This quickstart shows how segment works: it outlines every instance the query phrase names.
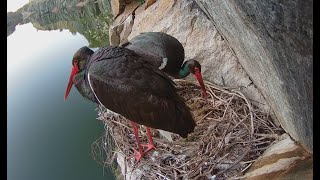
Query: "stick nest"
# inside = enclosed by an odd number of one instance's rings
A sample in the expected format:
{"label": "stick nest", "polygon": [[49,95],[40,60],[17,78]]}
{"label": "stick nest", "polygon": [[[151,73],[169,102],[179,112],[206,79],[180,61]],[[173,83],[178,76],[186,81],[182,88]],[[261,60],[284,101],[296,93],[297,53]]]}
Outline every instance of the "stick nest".
{"label": "stick nest", "polygon": [[[187,138],[183,138],[176,134],[172,134],[173,143],[166,139],[156,130],[152,131],[154,142],[157,148],[148,152],[137,164],[133,158],[128,158],[133,155],[132,148],[137,148],[136,142],[133,131],[128,120],[121,116],[113,113],[100,106],[98,110],[99,119],[105,123],[106,134],[92,144],[92,153],[95,159],[100,161],[104,166],[107,165],[114,167],[117,156],[125,157],[126,161],[126,179],[231,179],[236,179],[244,173],[259,156],[263,153],[265,149],[283,133],[282,129],[273,124],[272,120],[268,113],[263,111],[252,105],[248,99],[237,89],[230,89],[219,87],[208,82],[205,82],[208,94],[207,101],[201,97],[201,90],[196,82],[187,80],[175,80],[177,86],[178,94],[184,98],[186,103],[190,108],[197,124],[193,133],[189,134]],[[139,133],[142,145],[148,143],[146,130],[140,126]]]}

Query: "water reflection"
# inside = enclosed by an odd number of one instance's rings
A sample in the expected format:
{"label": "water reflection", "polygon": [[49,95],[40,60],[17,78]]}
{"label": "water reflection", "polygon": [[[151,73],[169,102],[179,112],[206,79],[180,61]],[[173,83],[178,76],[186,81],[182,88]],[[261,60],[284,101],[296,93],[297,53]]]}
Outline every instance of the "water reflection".
{"label": "water reflection", "polygon": [[34,0],[14,12],[9,12],[7,22],[8,57],[7,62],[8,82],[7,86],[8,124],[8,179],[12,180],[25,179],[54,179],[115,179],[110,171],[102,168],[98,163],[94,161],[90,153],[91,144],[104,133],[103,124],[96,119],[98,113],[94,110],[95,105],[83,99],[77,91],[71,91],[68,101],[64,102],[63,97],[70,71],[72,54],[80,47],[89,46],[95,48],[109,44],[108,31],[111,20],[109,0],[87,0],[81,2],[77,0]]}
{"label": "water reflection", "polygon": [[112,20],[110,0],[87,0],[83,1],[75,0],[33,0],[15,12],[8,12],[7,17],[7,37],[14,32],[16,25],[20,24],[21,25],[31,22],[34,27],[39,30],[60,30],[67,29],[74,34],[77,32],[83,35],[89,41],[89,47],[100,47],[109,44],[108,32],[110,24]]}

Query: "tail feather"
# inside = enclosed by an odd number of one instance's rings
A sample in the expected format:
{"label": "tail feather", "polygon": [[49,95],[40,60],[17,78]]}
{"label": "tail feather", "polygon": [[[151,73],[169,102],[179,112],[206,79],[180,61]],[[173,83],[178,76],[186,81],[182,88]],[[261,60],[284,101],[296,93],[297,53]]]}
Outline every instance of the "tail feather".
{"label": "tail feather", "polygon": [[176,109],[175,107],[176,113],[176,118],[174,126],[174,131],[181,136],[185,138],[187,137],[189,133],[193,132],[194,128],[195,128],[196,124],[193,118],[189,108],[182,99],[181,97],[177,97],[177,98],[175,102]]}

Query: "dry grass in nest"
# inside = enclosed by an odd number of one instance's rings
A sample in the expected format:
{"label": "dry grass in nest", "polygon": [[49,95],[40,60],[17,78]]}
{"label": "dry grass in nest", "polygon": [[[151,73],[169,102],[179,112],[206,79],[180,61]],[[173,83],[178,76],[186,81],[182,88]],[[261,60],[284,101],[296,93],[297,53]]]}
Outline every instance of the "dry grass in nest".
{"label": "dry grass in nest", "polygon": [[[179,135],[173,134],[173,143],[161,137],[158,131],[154,130],[153,135],[157,150],[153,150],[149,152],[136,165],[133,158],[127,160],[127,170],[134,171],[141,176],[140,179],[228,179],[237,177],[242,175],[273,141],[279,137],[283,130],[273,124],[269,115],[251,104],[245,96],[239,90],[222,88],[207,82],[205,83],[207,88],[208,96],[207,101],[201,97],[201,91],[197,82],[182,80],[176,80],[178,92],[185,100],[186,104],[190,107],[197,125],[193,133],[189,134],[188,138],[181,138]],[[93,144],[92,152],[95,157],[100,157],[104,165],[112,165],[118,152],[125,157],[129,157],[133,155],[132,148],[137,148],[133,130],[127,120],[121,116],[112,113],[108,113],[104,108],[100,107],[98,119],[103,120],[105,124],[106,135]],[[147,144],[147,135],[145,129],[140,127],[140,136],[142,143]]]}

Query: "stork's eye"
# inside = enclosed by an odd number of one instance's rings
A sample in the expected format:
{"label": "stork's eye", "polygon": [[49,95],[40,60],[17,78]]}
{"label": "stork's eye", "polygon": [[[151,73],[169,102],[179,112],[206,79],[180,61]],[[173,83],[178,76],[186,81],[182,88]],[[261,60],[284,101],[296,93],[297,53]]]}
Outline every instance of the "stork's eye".
{"label": "stork's eye", "polygon": [[195,72],[200,72],[199,68],[197,67],[194,68]]}
{"label": "stork's eye", "polygon": [[78,63],[78,60],[74,60],[73,66],[74,65],[75,67]]}

